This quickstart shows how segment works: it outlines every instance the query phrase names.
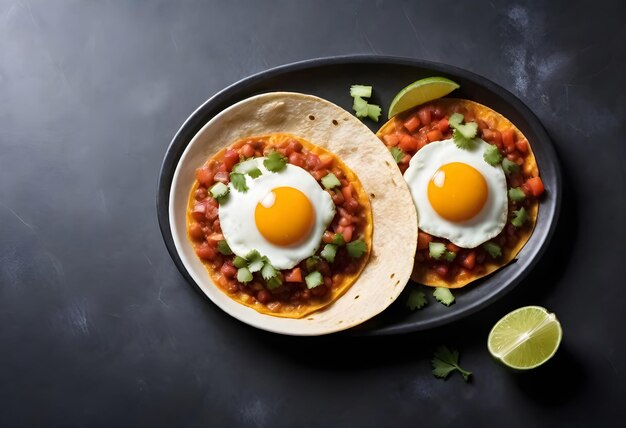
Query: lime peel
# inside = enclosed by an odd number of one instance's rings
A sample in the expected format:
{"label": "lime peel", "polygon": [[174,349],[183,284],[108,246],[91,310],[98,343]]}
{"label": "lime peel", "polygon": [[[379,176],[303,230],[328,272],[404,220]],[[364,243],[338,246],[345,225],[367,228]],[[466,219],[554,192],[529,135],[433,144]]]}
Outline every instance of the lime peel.
{"label": "lime peel", "polygon": [[416,106],[443,97],[461,86],[448,78],[440,77],[430,77],[415,81],[398,92],[391,103],[388,113],[388,118],[390,119],[397,114],[410,109]]}

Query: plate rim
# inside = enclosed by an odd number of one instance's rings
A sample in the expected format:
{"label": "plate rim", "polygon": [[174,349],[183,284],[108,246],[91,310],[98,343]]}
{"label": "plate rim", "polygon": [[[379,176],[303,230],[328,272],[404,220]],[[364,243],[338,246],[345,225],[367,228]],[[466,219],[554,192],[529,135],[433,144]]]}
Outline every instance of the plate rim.
{"label": "plate rim", "polygon": [[551,139],[538,117],[516,96],[498,84],[478,74],[459,67],[443,63],[406,57],[369,54],[356,54],[321,57],[284,64],[258,72],[234,82],[216,93],[200,105],[186,118],[172,138],[166,150],[159,172],[156,193],[156,207],[158,224],[164,242],[170,256],[179,271],[188,283],[207,300],[211,301],[190,276],[176,251],[169,222],[169,196],[174,173],[180,158],[193,137],[207,122],[205,112],[226,101],[238,90],[249,86],[259,81],[305,69],[331,65],[356,63],[400,65],[432,70],[446,74],[459,76],[475,83],[498,95],[524,118],[530,125],[541,141],[547,143],[543,148],[548,152],[546,157],[553,166],[555,187],[551,190],[554,197],[549,226],[535,253],[529,260],[525,260],[522,268],[514,278],[480,300],[470,303],[461,310],[444,314],[432,319],[421,320],[417,323],[390,325],[363,331],[351,329],[339,334],[352,334],[360,336],[373,336],[403,334],[413,332],[427,330],[454,322],[471,315],[493,303],[514,289],[533,269],[547,249],[554,235],[560,214],[562,193],[562,174],[559,160]]}

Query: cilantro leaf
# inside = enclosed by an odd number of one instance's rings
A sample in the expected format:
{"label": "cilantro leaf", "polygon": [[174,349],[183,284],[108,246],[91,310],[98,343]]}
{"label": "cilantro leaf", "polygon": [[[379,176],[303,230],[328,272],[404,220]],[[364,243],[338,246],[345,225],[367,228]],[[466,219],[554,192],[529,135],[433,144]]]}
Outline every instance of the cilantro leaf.
{"label": "cilantro leaf", "polygon": [[222,240],[218,242],[217,247],[218,250],[221,254],[226,255],[232,255],[233,253],[232,251],[225,240]]}
{"label": "cilantro leaf", "polygon": [[456,256],[456,253],[451,251],[446,251],[444,255],[444,257],[447,262],[451,262],[455,260]]}
{"label": "cilantro leaf", "polygon": [[472,140],[465,137],[461,134],[458,130],[454,129],[453,134],[453,140],[454,142],[459,148],[467,150],[467,149],[471,148]]}
{"label": "cilantro leaf", "polygon": [[282,279],[281,277],[277,275],[269,279],[266,283],[267,287],[269,290],[273,290],[281,286],[282,284]]}
{"label": "cilantro leaf", "polygon": [[397,147],[392,147],[390,150],[390,152],[396,163],[399,164],[402,160],[404,158],[405,154],[402,150]]}
{"label": "cilantro leaf", "polygon": [[245,178],[244,174],[235,172],[231,172],[230,175],[230,179],[231,183],[235,189],[236,190],[243,193],[247,192],[248,188],[246,184]]}
{"label": "cilantro leaf", "polygon": [[350,91],[350,95],[353,97],[362,97],[367,98],[371,97],[372,91],[372,86],[360,85],[351,85]]}
{"label": "cilantro leaf", "polygon": [[334,262],[335,256],[336,256],[337,246],[332,244],[326,244],[320,254],[320,256],[330,263]]}
{"label": "cilantro leaf", "polygon": [[346,248],[350,257],[355,258],[359,258],[363,256],[367,251],[367,246],[363,240],[359,239],[360,240],[353,241],[347,244],[346,243]]}
{"label": "cilantro leaf", "polygon": [[259,168],[255,168],[247,172],[247,174],[253,179],[257,178],[263,174]]}
{"label": "cilantro leaf", "polygon": [[223,183],[219,182],[212,186],[210,190],[210,191],[213,197],[220,203],[226,198],[229,193],[230,189],[228,186]]}
{"label": "cilantro leaf", "polygon": [[367,106],[367,116],[372,120],[375,122],[379,122],[379,117],[381,113],[381,107],[377,105],[368,103]]}
{"label": "cilantro leaf", "polygon": [[512,173],[516,173],[520,171],[520,166],[516,163],[511,161],[507,158],[502,159],[502,167],[504,171],[508,176]]}
{"label": "cilantro leaf", "polygon": [[441,303],[446,306],[449,306],[455,302],[455,298],[451,291],[447,288],[443,287],[437,287],[433,292],[433,296]]}
{"label": "cilantro leaf", "polygon": [[277,271],[274,267],[268,260],[267,262],[265,262],[261,270],[261,274],[263,278],[267,281],[277,276]]}
{"label": "cilantro leaf", "polygon": [[306,269],[309,273],[310,272],[314,271],[316,269],[317,265],[321,260],[322,259],[318,256],[314,255],[305,260]]}
{"label": "cilantro leaf", "polygon": [[286,157],[278,152],[274,151],[269,153],[266,158],[263,162],[264,167],[272,172],[278,172],[285,168],[287,161]]}
{"label": "cilantro leaf", "polygon": [[343,234],[341,233],[335,233],[332,240],[332,244],[339,246],[341,246],[345,244],[345,240]]}
{"label": "cilantro leaf", "polygon": [[499,166],[502,160],[502,157],[496,145],[490,145],[485,148],[484,152],[483,157],[486,162],[492,166]]}
{"label": "cilantro leaf", "polygon": [[456,350],[451,350],[444,346],[440,346],[436,350],[431,361],[433,375],[436,377],[445,379],[454,371],[458,371],[463,377],[466,382],[467,382],[472,374],[472,372],[467,371],[460,367],[459,362],[459,352]]}
{"label": "cilantro leaf", "polygon": [[470,122],[462,125],[460,124],[455,126],[454,129],[464,136],[463,137],[470,140],[476,137],[478,128],[478,126],[476,122]]}
{"label": "cilantro leaf", "polygon": [[252,273],[257,272],[258,272],[263,268],[267,261],[267,263],[269,263],[266,257],[260,257],[256,258],[248,259],[248,268]]}
{"label": "cilantro leaf", "polygon": [[406,302],[406,306],[411,310],[416,310],[421,308],[427,305],[428,301],[427,301],[425,293],[421,291],[417,290],[412,290],[408,297]]}
{"label": "cilantro leaf", "polygon": [[501,248],[499,245],[493,242],[486,242],[482,244],[483,249],[493,258],[495,259],[501,256],[502,255]]}
{"label": "cilantro leaf", "polygon": [[368,105],[367,101],[358,96],[355,96],[354,99],[353,105],[353,109],[355,112],[356,116],[360,118],[368,115]]}
{"label": "cilantro leaf", "polygon": [[508,195],[510,200],[514,202],[520,202],[524,200],[526,196],[522,189],[520,187],[516,187],[508,190]]}
{"label": "cilantro leaf", "polygon": [[511,224],[517,228],[520,228],[529,218],[528,213],[524,207],[521,207],[519,210],[513,211],[514,218],[511,220]]}
{"label": "cilantro leaf", "polygon": [[236,256],[233,261],[233,265],[238,268],[242,268],[247,266],[247,262],[245,258],[238,256]]}

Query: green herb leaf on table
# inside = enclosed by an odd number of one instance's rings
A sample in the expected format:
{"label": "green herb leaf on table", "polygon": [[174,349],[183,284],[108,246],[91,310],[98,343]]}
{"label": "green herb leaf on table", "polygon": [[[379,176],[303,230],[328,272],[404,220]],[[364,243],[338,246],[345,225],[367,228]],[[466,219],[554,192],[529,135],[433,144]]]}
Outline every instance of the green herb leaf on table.
{"label": "green herb leaf on table", "polygon": [[466,382],[469,381],[469,377],[472,375],[472,372],[462,369],[459,364],[459,352],[456,350],[451,350],[444,346],[441,346],[437,348],[431,361],[432,368],[432,372],[435,377],[446,379],[452,372],[457,371],[461,374]]}
{"label": "green herb leaf on table", "polygon": [[368,114],[368,102],[360,97],[356,96],[357,97],[354,97],[353,108],[354,112],[355,110],[355,115],[360,118],[366,117]]}
{"label": "green herb leaf on table", "polygon": [[410,293],[406,302],[406,306],[411,310],[417,310],[427,305],[428,301],[424,292],[417,290],[412,290]]}
{"label": "green herb leaf on table", "polygon": [[266,169],[272,172],[278,172],[285,168],[287,161],[286,157],[278,152],[274,151],[269,153],[263,163]]}
{"label": "green herb leaf on table", "polygon": [[449,306],[455,302],[455,298],[450,289],[443,287],[437,287],[433,292],[433,296],[441,303],[446,306]]}
{"label": "green herb leaf on table", "polygon": [[372,120],[375,122],[378,122],[382,111],[380,106],[372,104],[368,104],[367,106],[368,110],[367,116]]}

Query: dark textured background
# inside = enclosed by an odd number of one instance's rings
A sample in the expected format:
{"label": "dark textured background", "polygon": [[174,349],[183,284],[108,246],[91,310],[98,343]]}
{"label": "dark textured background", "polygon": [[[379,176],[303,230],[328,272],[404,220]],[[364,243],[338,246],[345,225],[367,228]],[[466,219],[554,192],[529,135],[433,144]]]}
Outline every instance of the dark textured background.
{"label": "dark textured background", "polygon": [[[511,427],[601,424],[619,426],[624,422],[626,293],[623,277],[625,184],[625,92],[619,81],[626,74],[624,6],[603,2],[468,2],[464,7],[455,2],[231,1],[227,2],[103,1],[20,1],[0,1],[0,426],[422,426],[506,425]],[[536,270],[513,293],[471,318],[430,332],[387,338],[286,338],[257,331],[229,318],[186,284],[166,252],[157,225],[154,203],[159,166],[169,141],[187,116],[215,92],[239,79],[277,65],[313,57],[356,53],[397,55],[450,63],[486,76],[517,94],[541,119],[556,145],[564,172],[563,211],[554,242]],[[547,366],[524,375],[512,374],[490,360],[485,339],[493,323],[509,310],[527,304],[541,304],[556,312],[564,327],[563,348]],[[428,362],[433,347],[442,343],[461,349],[463,365],[476,375],[468,385],[456,374],[446,381],[433,378]]]}

